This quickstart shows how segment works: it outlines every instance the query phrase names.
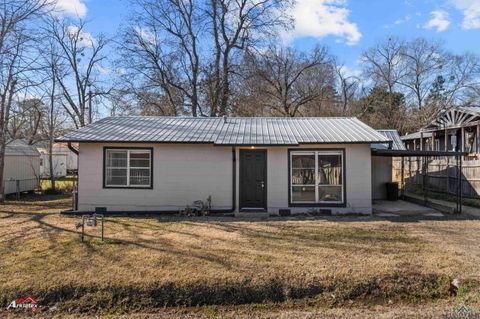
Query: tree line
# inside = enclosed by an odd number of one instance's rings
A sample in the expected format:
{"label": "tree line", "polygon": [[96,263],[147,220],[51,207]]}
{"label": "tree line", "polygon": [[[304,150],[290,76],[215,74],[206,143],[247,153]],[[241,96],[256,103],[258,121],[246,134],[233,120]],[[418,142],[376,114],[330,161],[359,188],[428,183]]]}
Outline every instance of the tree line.
{"label": "tree line", "polygon": [[[404,133],[413,131],[431,121],[440,109],[458,105],[477,104],[480,98],[480,58],[472,53],[458,54],[448,51],[441,42],[420,38],[406,40],[394,36],[380,40],[361,54],[357,70],[351,70],[332,54],[328,47],[319,43],[311,49],[299,50],[284,44],[279,34],[293,27],[295,23],[288,14],[293,1],[273,0],[130,0],[132,5],[129,18],[113,37],[86,32],[87,22],[78,18],[64,17],[57,11],[54,0],[0,0],[0,180],[3,180],[5,145],[12,139],[22,138],[32,144],[46,142],[51,152],[54,138],[73,128],[79,128],[107,115],[222,116],[356,116],[375,128],[392,128]],[[4,184],[0,183],[0,195]]]}

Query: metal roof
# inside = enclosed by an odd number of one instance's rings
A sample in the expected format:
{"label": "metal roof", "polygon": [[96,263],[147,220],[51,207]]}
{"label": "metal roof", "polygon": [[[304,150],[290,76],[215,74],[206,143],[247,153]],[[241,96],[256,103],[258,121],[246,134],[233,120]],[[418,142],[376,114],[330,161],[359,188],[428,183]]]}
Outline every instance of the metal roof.
{"label": "metal roof", "polygon": [[[421,133],[419,132],[414,132],[414,133],[403,135],[405,136],[401,136],[401,140],[403,141],[416,139],[420,139],[421,135]],[[432,133],[430,132],[423,132],[423,136],[424,138],[428,138],[432,136]]]}
{"label": "metal roof", "polygon": [[107,142],[168,143],[213,143],[217,145],[295,145],[307,143],[319,144],[324,143],[388,143],[390,140],[356,118],[330,118],[326,117],[294,118],[266,117],[244,118],[237,117],[223,118],[165,117],[134,116],[126,116],[122,117],[107,117],[55,140],[59,142]]}
{"label": "metal roof", "polygon": [[5,155],[16,156],[40,156],[40,154],[34,146],[28,144],[26,141],[17,139],[18,140],[13,140],[9,142],[6,146],[5,151]]}
{"label": "metal roof", "polygon": [[[392,141],[391,149],[394,150],[404,150],[406,149],[401,139],[397,130],[376,130],[381,134],[383,135],[387,138]],[[375,149],[389,149],[389,144],[387,143],[383,143],[381,144],[372,144],[372,148]]]}

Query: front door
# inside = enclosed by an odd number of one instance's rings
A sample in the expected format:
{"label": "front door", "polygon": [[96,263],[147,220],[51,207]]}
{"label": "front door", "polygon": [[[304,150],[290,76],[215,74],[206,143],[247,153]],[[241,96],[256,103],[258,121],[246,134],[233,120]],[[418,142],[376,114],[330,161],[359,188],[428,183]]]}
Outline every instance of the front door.
{"label": "front door", "polygon": [[267,188],[267,164],[266,160],[267,154],[266,150],[240,150],[240,209],[255,209],[266,210],[267,206],[266,200]]}

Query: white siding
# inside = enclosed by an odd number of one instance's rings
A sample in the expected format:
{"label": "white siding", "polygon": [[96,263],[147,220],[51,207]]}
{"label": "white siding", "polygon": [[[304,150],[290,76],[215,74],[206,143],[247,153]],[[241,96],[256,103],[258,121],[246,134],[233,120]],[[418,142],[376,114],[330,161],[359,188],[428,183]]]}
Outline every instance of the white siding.
{"label": "white siding", "polygon": [[[153,158],[153,189],[103,189],[103,145],[81,143],[79,149],[79,210],[91,210],[98,206],[105,207],[113,211],[137,211],[142,210],[159,211],[164,210],[175,211],[196,200],[205,199],[212,194],[212,205],[214,209],[231,209],[232,197],[232,155],[230,147],[220,147],[208,145],[184,145],[162,144],[135,144],[134,147],[154,147]],[[116,144],[111,146],[117,147],[122,145]]]}
{"label": "white siding", "polygon": [[[65,177],[67,174],[67,155],[65,154],[54,154],[53,157],[53,167],[54,175],[56,178]],[[50,177],[50,171],[49,160],[50,158],[48,154],[42,154],[41,157],[42,161],[42,165],[40,167],[41,178],[46,178]]]}
{"label": "white siding", "polygon": [[5,186],[5,194],[16,193],[16,180],[19,180],[19,191],[31,191],[38,187],[38,180],[40,168],[40,156],[11,155],[6,155],[5,160],[4,180]]}
{"label": "white siding", "polygon": [[[205,199],[212,194],[212,205],[214,209],[230,209],[232,204],[232,160],[231,147],[207,145],[153,144],[130,144],[134,147],[154,147],[154,166],[153,189],[103,189],[103,146],[128,146],[129,144],[118,144],[81,143],[79,149],[79,211],[93,210],[97,206],[106,207],[111,211],[139,211],[143,210],[158,211],[164,210],[175,211],[198,199]],[[318,148],[332,148],[345,149],[346,183],[346,207],[331,208],[333,213],[371,213],[371,154],[370,146],[366,144],[351,144],[347,145],[314,145],[302,147],[293,147],[289,149]],[[257,149],[267,149],[267,196],[268,210],[276,214],[280,208],[288,208],[288,181],[289,177],[288,166],[288,147],[261,147]],[[236,148],[237,168],[236,207],[238,210],[239,190],[239,152],[240,148]],[[309,209],[304,207],[291,207],[292,212],[301,212]]]}

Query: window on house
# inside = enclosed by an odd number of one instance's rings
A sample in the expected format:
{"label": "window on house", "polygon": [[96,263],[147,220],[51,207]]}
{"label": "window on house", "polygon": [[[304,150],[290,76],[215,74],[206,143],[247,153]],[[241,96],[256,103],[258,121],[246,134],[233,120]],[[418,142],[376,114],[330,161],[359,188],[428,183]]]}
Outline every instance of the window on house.
{"label": "window on house", "polygon": [[343,151],[296,151],[290,153],[291,170],[290,174],[291,182],[291,203],[344,203],[343,162]]}
{"label": "window on house", "polygon": [[105,187],[130,187],[134,188],[151,187],[151,174],[152,170],[151,149],[105,149]]}

